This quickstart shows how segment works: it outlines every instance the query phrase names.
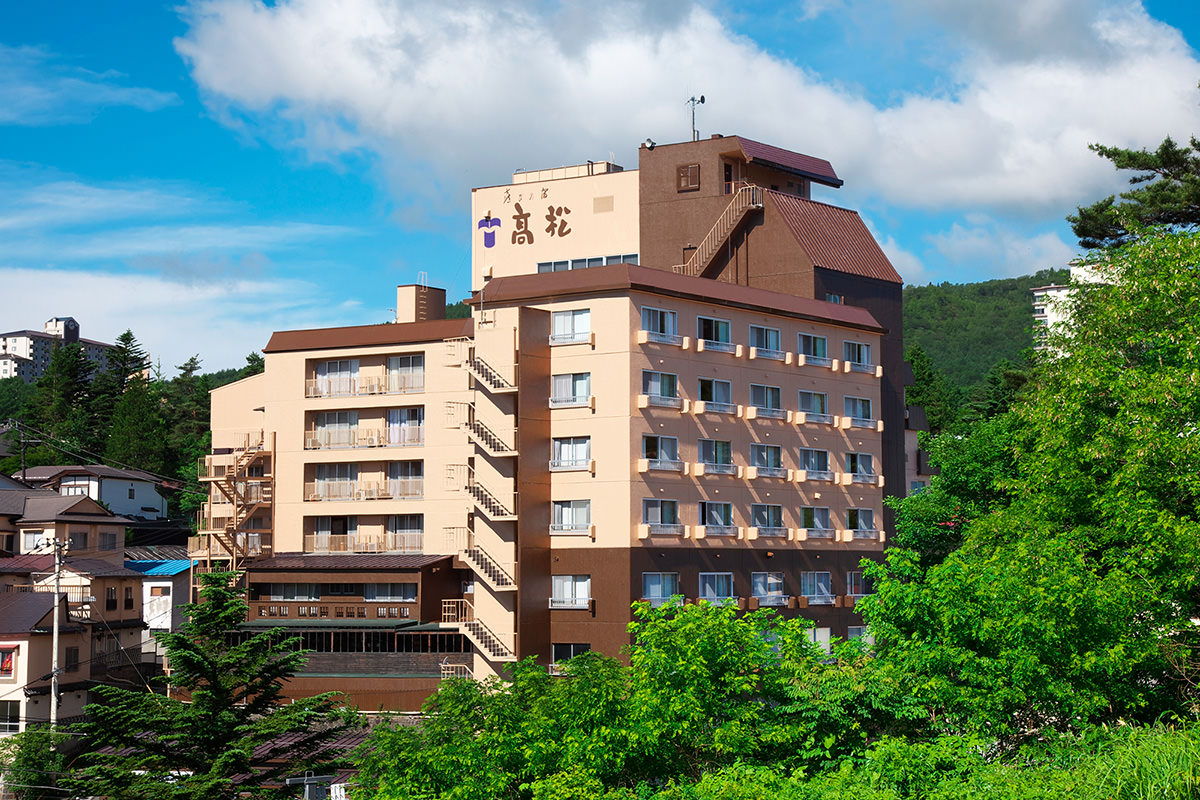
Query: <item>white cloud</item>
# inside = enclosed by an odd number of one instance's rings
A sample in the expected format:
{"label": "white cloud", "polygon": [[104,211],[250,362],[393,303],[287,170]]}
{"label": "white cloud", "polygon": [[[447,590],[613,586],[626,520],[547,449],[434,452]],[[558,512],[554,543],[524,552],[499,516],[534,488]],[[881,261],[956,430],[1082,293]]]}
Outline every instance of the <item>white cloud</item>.
{"label": "white cloud", "polygon": [[41,125],[88,121],[105,107],[126,106],[152,112],[179,101],[176,95],[143,87],[124,86],[119,83],[120,75],[112,72],[97,73],[60,64],[47,51],[32,47],[13,47],[0,44],[0,124]]}
{"label": "white cloud", "polygon": [[286,279],[258,280],[235,279],[199,285],[183,280],[144,274],[119,274],[86,270],[43,270],[15,267],[0,267],[0,284],[5,286],[6,297],[19,299],[20,319],[8,320],[13,327],[39,327],[41,322],[54,316],[71,315],[80,322],[82,336],[108,342],[129,327],[170,377],[176,366],[198,351],[207,371],[242,365],[246,353],[264,347],[274,330],[364,323],[360,311],[341,305],[341,298],[306,282]]}
{"label": "white cloud", "polygon": [[21,187],[21,176],[8,174],[0,182],[6,189],[0,200],[0,235],[5,231],[52,228],[134,218],[165,217],[222,209],[221,205],[190,194],[185,190],[171,189],[148,184],[102,185],[89,184],[73,179],[54,179]]}
{"label": "white cloud", "polygon": [[1015,216],[1064,212],[1119,185],[1110,167],[1085,149],[1088,142],[1156,144],[1165,133],[1186,134],[1200,127],[1193,82],[1200,66],[1178,32],[1151,20],[1138,5],[1095,5],[1076,0],[970,3],[970,13],[948,0],[898,0],[897,13],[911,7],[940,16],[964,54],[952,93],[906,96],[882,108],[737,36],[703,6],[649,19],[634,4],[594,7],[588,37],[556,15],[482,3],[296,0],[267,6],[248,0],[199,0],[186,13],[191,28],[175,45],[214,107],[324,159],[363,149],[378,153],[395,195],[403,202],[462,204],[465,186],[503,180],[510,168],[546,166],[605,156],[615,143],[624,162],[642,138],[684,139],[689,128],[683,101],[691,87],[703,87],[709,101],[700,114],[703,129],[741,133],[830,158],[849,183],[851,197],[872,193],[895,205],[928,209],[975,207]]}
{"label": "white cloud", "polygon": [[944,256],[952,262],[970,270],[971,274],[962,276],[959,280],[979,280],[981,274],[997,277],[1007,277],[1030,274],[1047,268],[1065,268],[1078,252],[1077,248],[1063,241],[1055,232],[1023,234],[997,221],[977,220],[977,224],[952,224],[948,230],[928,237],[929,242]]}

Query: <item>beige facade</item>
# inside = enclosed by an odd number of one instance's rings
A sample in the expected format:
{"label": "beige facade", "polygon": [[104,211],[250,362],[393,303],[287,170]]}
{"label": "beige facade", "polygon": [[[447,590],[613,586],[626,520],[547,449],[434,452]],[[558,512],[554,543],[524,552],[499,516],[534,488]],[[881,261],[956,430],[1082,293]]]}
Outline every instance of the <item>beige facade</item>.
{"label": "beige facade", "polygon": [[[885,370],[898,334],[853,299],[856,288],[898,321],[898,278],[853,213],[821,207],[813,218],[849,243],[843,264],[801,249],[799,232],[769,240],[773,259],[795,250],[822,291],[820,299],[774,279],[787,268],[772,264],[770,287],[668,264],[636,265],[646,247],[645,174],[670,176],[672,194],[694,176],[672,166],[639,173],[604,162],[516,175],[511,185],[476,189],[472,195],[473,289],[470,320],[436,320],[429,311],[445,297],[423,286],[397,288],[397,324],[277,333],[265,349],[266,372],[213,391],[213,453],[200,468],[214,490],[192,550],[197,569],[246,568],[257,615],[297,618],[322,648],[329,631],[351,665],[338,683],[375,696],[360,680],[374,657],[381,675],[419,631],[459,634],[473,662],[444,658],[441,675],[494,675],[509,661],[533,655],[546,664],[590,648],[619,655],[634,601],[676,595],[751,608],[766,605],[813,619],[818,641],[863,632],[853,604],[865,591],[859,560],[880,557],[888,536],[884,504],[885,478],[891,444],[903,459],[903,426],[889,428],[897,378]],[[753,176],[791,175],[787,197],[773,201],[804,225],[809,178],[760,158],[735,170],[730,190],[704,197],[705,207],[727,204]],[[428,654],[456,651],[444,637],[404,662],[413,686],[430,678]],[[667,236],[686,211],[686,196],[649,216],[658,235]],[[759,207],[740,208],[728,236],[745,224],[778,230]],[[719,243],[744,277],[757,274],[745,253]],[[825,161],[812,174],[829,185],[841,184]],[[397,708],[413,702],[397,687],[388,701]],[[728,142],[703,145],[729,162]],[[748,154],[768,152],[755,143],[737,139]],[[391,564],[393,583],[382,584],[381,564]],[[666,147],[663,159],[692,158]]]}

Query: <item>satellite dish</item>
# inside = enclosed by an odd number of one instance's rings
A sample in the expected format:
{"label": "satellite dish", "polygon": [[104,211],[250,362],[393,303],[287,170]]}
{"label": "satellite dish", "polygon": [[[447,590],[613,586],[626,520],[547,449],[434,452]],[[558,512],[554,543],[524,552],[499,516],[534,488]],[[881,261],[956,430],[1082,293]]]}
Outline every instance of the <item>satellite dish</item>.
{"label": "satellite dish", "polygon": [[699,99],[700,104],[704,104],[705,102],[705,96],[703,95],[701,95]]}

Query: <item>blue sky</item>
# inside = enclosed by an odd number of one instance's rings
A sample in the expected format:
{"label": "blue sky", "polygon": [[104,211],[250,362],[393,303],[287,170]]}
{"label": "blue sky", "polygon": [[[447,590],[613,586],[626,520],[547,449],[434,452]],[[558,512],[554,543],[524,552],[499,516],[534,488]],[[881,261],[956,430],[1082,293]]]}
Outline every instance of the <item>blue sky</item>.
{"label": "blue sky", "polygon": [[39,327],[51,315],[73,315],[87,337],[109,340],[129,326],[170,373],[194,352],[210,370],[238,364],[276,329],[379,322],[389,318],[394,286],[425,274],[457,299],[469,290],[469,187],[505,182],[512,171],[610,157],[634,167],[637,142],[689,137],[688,95],[707,95],[696,116],[701,133],[736,133],[831,159],[847,185],[817,198],[859,210],[907,282],[973,281],[1064,265],[1077,251],[1063,216],[1076,206],[1121,189],[1121,177],[1085,148],[1091,141],[1142,147],[1200,132],[1200,11],[1193,2],[1102,0],[848,0],[567,3],[403,2],[396,0],[209,0],[187,3],[11,3],[0,6],[0,285],[7,287],[3,328]]}

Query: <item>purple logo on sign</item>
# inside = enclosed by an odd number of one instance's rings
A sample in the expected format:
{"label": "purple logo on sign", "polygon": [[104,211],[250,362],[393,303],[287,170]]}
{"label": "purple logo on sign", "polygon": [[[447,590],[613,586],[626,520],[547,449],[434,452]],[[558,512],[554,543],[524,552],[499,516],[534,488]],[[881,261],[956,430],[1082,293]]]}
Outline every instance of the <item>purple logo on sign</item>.
{"label": "purple logo on sign", "polygon": [[496,232],[490,228],[501,227],[501,219],[491,216],[489,212],[485,217],[480,219],[476,227],[483,230],[484,244],[485,248],[492,248],[495,243]]}

